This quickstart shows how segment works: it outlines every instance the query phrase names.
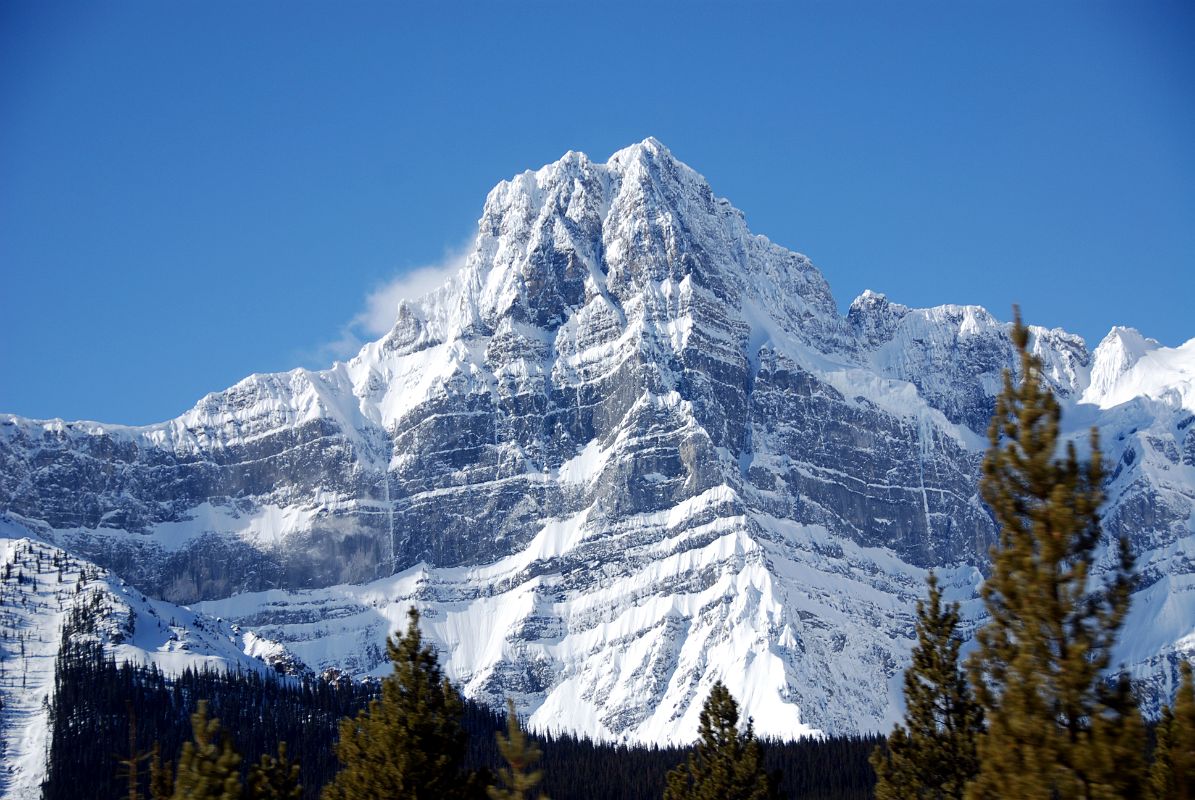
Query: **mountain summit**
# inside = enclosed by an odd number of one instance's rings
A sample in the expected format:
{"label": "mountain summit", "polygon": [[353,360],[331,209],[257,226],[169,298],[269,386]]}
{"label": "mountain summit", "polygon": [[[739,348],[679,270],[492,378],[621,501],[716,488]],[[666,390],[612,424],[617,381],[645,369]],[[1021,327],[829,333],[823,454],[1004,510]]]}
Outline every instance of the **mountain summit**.
{"label": "mountain summit", "polygon": [[[1007,325],[976,305],[912,309],[869,291],[840,316],[826,280],[809,260],[749,231],[743,215],[653,138],[596,163],[579,152],[500,184],[488,195],[465,267],[439,289],[399,305],[392,331],[328,370],[252,376],[171,421],[139,427],[0,418],[0,504],[11,526],[100,564],[146,592],[218,616],[286,648],[312,668],[336,666],[359,675],[385,673],[380,644],[414,602],[464,693],[497,705],[510,696],[535,726],[630,742],[683,742],[693,737],[702,700],[715,680],[724,681],[765,736],[886,729],[899,713],[899,687],[927,569],[937,569],[948,598],[962,600],[967,631],[981,622],[977,592],[997,530],[976,491],[987,426],[1004,369],[1015,367]],[[1143,576],[1118,657],[1155,699],[1172,691],[1178,657],[1191,657],[1195,606],[1189,550],[1195,540],[1195,396],[1189,391],[1195,348],[1138,348],[1112,359],[1062,330],[1033,329],[1035,347],[1080,442],[1090,424],[1099,426],[1112,467],[1104,518],[1108,536],[1129,535]]]}

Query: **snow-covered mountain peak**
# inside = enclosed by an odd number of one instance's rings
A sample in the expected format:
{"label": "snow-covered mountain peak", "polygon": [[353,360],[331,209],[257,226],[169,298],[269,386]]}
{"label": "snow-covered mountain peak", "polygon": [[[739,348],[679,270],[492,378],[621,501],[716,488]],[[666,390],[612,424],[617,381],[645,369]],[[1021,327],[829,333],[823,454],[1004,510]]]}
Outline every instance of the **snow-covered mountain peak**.
{"label": "snow-covered mountain peak", "polygon": [[660,141],[650,138],[614,153],[604,164],[572,150],[556,162],[501,182],[487,195],[476,237],[462,270],[434,292],[399,304],[394,327],[381,342],[365,346],[354,372],[370,371],[379,361],[461,338],[519,337],[535,328],[549,335],[596,300],[623,320],[638,307],[661,310],[668,316],[683,315],[688,303],[668,302],[662,295],[696,291],[748,316],[761,311],[774,325],[803,340],[815,339],[825,346],[841,346],[844,329],[825,278],[805,257],[779,247],[749,231],[743,215],[726,200],[715,196],[704,177],[675,158]]}
{"label": "snow-covered mountain peak", "polygon": [[679,166],[691,175],[699,179],[704,180],[700,175],[674,157],[670,149],[654,136],[649,136],[641,141],[630,145],[619,150],[612,154],[608,160],[606,166],[616,173],[624,172],[632,164],[644,165],[653,162],[670,162]]}
{"label": "snow-covered mountain peak", "polygon": [[[0,509],[32,524],[40,536],[171,602],[211,601],[208,610],[292,647],[312,664],[364,674],[383,668],[380,645],[409,602],[417,602],[453,676],[471,696],[500,705],[509,695],[536,725],[629,741],[685,741],[711,681],[727,680],[766,732],[780,736],[888,728],[913,632],[913,608],[928,567],[950,574],[973,622],[980,618],[976,587],[996,529],[976,490],[986,431],[1005,370],[1018,366],[1007,323],[973,304],[914,309],[869,290],[841,316],[824,277],[808,259],[751,232],[742,214],[656,140],[648,139],[597,162],[577,152],[501,183],[488,195],[463,267],[436,290],[397,304],[390,332],[330,369],[251,376],[174,420],[142,428],[0,418]],[[1195,517],[1195,416],[1149,399],[1111,412],[1074,404],[1090,384],[1091,356],[1082,338],[1034,327],[1032,345],[1072,421],[1100,426],[1115,466],[1104,519],[1110,536],[1130,536],[1153,591],[1179,597],[1191,574],[1187,550]],[[1111,374],[1094,403],[1136,393],[1190,403],[1195,341],[1180,348],[1134,347],[1127,332],[1107,348]],[[1149,681],[1166,669],[1182,631],[1171,630],[1123,655]]]}
{"label": "snow-covered mountain peak", "polygon": [[1060,397],[1071,401],[1079,399],[1089,386],[1091,371],[1091,355],[1083,338],[1059,328],[1048,328],[1030,325],[1029,329],[1032,337],[1030,347],[1033,354],[1041,360],[1045,376]]}
{"label": "snow-covered mountain peak", "polygon": [[868,289],[866,289],[852,301],[850,308],[854,309],[857,308],[861,310],[872,307],[876,307],[888,304],[889,300],[886,294]]}
{"label": "snow-covered mountain peak", "polygon": [[868,289],[855,298],[848,309],[847,320],[864,348],[873,348],[884,345],[897,336],[924,341],[929,339],[1006,336],[1009,325],[1000,321],[982,306],[949,304],[917,309],[893,302],[884,294]]}
{"label": "snow-covered mountain peak", "polygon": [[1195,338],[1175,348],[1162,346],[1158,341],[1144,336],[1136,329],[1118,326],[1113,328],[1095,349],[1091,371],[1091,384],[1081,400],[1107,409],[1140,397],[1145,397],[1166,402],[1175,407],[1195,411]]}
{"label": "snow-covered mountain peak", "polygon": [[1123,374],[1133,367],[1142,356],[1160,346],[1157,341],[1144,337],[1137,329],[1115,325],[1095,349],[1093,358],[1091,391],[1094,396],[1104,396],[1112,389]]}

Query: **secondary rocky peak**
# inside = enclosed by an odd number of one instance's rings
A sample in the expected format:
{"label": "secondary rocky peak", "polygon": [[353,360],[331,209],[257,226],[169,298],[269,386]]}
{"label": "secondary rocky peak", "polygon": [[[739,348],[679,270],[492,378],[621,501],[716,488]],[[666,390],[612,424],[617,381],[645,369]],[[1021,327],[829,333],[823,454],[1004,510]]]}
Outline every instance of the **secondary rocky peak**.
{"label": "secondary rocky peak", "polygon": [[1143,336],[1137,329],[1115,325],[1100,343],[1094,352],[1091,377],[1091,392],[1101,395],[1106,394],[1113,388],[1120,377],[1134,366],[1144,355],[1160,346],[1156,340]]}
{"label": "secondary rocky peak", "polygon": [[865,289],[862,293],[853,300],[850,307],[852,309],[863,309],[886,306],[891,302],[884,293],[876,292],[870,289]]}
{"label": "secondary rocky peak", "polygon": [[[1132,328],[1114,327],[1095,350],[1092,360],[1090,389],[1084,395],[1084,401],[1109,408],[1143,396],[1163,401],[1171,406],[1195,411],[1195,338],[1177,347],[1166,347]],[[1195,448],[1195,436],[1190,441]]]}
{"label": "secondary rocky peak", "polygon": [[903,305],[893,303],[883,294],[867,289],[852,301],[848,311],[847,320],[857,337],[868,347],[873,347],[892,338],[899,323],[909,312],[909,308]]}

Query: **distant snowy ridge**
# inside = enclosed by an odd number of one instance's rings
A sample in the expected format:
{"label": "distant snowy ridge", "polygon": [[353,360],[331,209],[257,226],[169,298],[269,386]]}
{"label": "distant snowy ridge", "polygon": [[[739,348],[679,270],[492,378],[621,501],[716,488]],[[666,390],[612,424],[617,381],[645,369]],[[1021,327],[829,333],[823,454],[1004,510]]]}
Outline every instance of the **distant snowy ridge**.
{"label": "distant snowy ridge", "polygon": [[1114,327],[1096,349],[1093,360],[1091,384],[1080,402],[1095,404],[1104,410],[1144,397],[1168,403],[1175,407],[1195,412],[1195,338],[1175,348],[1165,347],[1130,328]]}
{"label": "distant snowy ridge", "polygon": [[[809,260],[749,231],[744,216],[658,141],[649,138],[598,164],[579,152],[500,184],[487,197],[463,270],[430,294],[398,304],[392,330],[328,370],[250,376],[174,420],[141,428],[0,417],[0,508],[39,537],[103,565],[149,594],[209,611],[281,644],[314,668],[336,665],[358,675],[379,674],[384,637],[416,603],[452,677],[473,697],[498,705],[511,696],[535,726],[630,742],[686,742],[711,682],[726,680],[763,733],[782,737],[886,729],[901,711],[900,678],[912,642],[914,607],[930,567],[943,576],[971,631],[983,619],[976,593],[996,529],[976,490],[988,424],[1005,369],[1017,369],[1008,324],[976,305],[913,309],[865,291],[842,317],[824,277]],[[1152,705],[1169,696],[1180,658],[1190,658],[1194,643],[1195,425],[1191,395],[1195,343],[1171,349],[1119,328],[1094,353],[1067,331],[1033,328],[1032,346],[1063,405],[1066,434],[1085,448],[1089,428],[1098,427],[1110,477],[1104,519],[1108,537],[1129,536],[1142,574],[1131,628],[1117,655]]]}

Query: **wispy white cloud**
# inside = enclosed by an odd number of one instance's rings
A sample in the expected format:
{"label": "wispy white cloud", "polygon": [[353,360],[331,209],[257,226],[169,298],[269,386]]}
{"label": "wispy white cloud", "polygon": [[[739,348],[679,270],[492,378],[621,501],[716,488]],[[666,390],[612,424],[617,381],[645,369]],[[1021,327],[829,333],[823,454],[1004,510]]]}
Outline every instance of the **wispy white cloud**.
{"label": "wispy white cloud", "polygon": [[467,254],[463,252],[452,252],[441,263],[419,267],[404,273],[377,287],[366,296],[363,310],[357,314],[349,324],[350,328],[361,332],[372,339],[389,332],[397,317],[397,310],[399,301],[415,299],[437,288],[456,273],[463,266]]}
{"label": "wispy white cloud", "polygon": [[409,269],[376,286],[366,294],[360,311],[343,326],[336,337],[307,353],[304,360],[318,364],[326,364],[329,360],[350,358],[367,342],[386,334],[396,321],[399,302],[403,300],[413,300],[437,288],[454,275],[463,267],[469,251],[467,245],[448,250],[439,262]]}

